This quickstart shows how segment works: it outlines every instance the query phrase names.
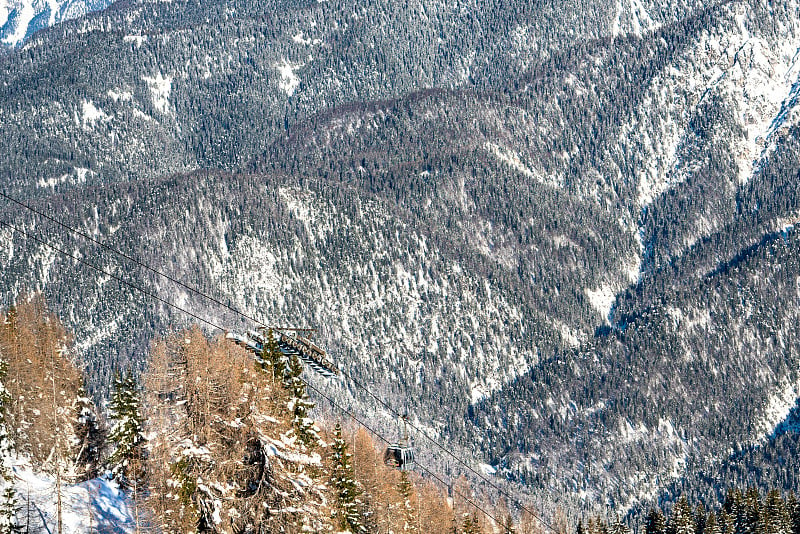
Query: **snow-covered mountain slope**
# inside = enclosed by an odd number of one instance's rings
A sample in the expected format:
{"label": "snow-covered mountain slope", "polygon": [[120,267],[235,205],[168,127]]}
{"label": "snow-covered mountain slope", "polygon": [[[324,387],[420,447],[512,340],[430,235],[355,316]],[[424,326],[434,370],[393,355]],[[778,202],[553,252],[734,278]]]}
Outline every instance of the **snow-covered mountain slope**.
{"label": "snow-covered mountain slope", "polygon": [[[377,3],[321,2],[129,3],[38,34],[22,49],[0,59],[7,84],[0,87],[3,144],[12,148],[0,166],[4,189],[148,263],[272,323],[319,326],[319,340],[345,369],[455,446],[462,445],[529,486],[579,494],[590,508],[610,501],[620,510],[657,493],[696,465],[714,465],[734,442],[756,442],[769,432],[796,391],[796,233],[791,227],[800,214],[797,103],[798,3],[742,0],[706,6],[640,1],[600,3],[576,0],[567,8],[497,2],[476,10],[466,3],[423,2],[418,9],[394,10]],[[0,278],[6,299],[25,287],[40,287],[76,329],[77,341],[98,390],[116,362],[141,361],[142,347],[181,316],[11,230],[0,230]],[[237,318],[24,212],[2,204],[16,224],[231,329],[248,327]],[[375,413],[373,402],[345,381],[330,390],[364,413]]]}
{"label": "snow-covered mountain slope", "polygon": [[110,5],[112,0],[0,0],[0,44],[9,47],[16,47],[22,45],[34,32],[67,20],[75,19],[88,13],[102,9]]}

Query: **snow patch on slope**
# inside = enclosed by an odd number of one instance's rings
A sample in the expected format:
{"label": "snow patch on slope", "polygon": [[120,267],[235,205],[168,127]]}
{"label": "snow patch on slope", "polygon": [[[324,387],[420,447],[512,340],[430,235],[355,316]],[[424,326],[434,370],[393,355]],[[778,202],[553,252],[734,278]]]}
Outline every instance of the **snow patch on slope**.
{"label": "snow patch on slope", "polygon": [[59,185],[66,184],[78,185],[86,182],[87,176],[94,173],[89,168],[74,167],[74,175],[71,173],[64,174],[56,177],[44,178],[37,179],[36,186],[39,188],[49,188],[53,189]]}
{"label": "snow patch on slope", "polygon": [[322,208],[322,206],[318,206],[319,201],[312,192],[308,190],[283,187],[279,189],[279,195],[286,205],[290,213],[304,224],[307,234],[312,237],[323,238],[334,230],[332,222]]}
{"label": "snow patch on slope", "polygon": [[607,318],[616,299],[615,291],[609,284],[604,284],[593,290],[586,288],[585,292],[592,306],[601,313],[604,318]]}
{"label": "snow patch on slope", "polygon": [[93,128],[98,121],[103,122],[107,122],[111,117],[104,112],[101,108],[96,107],[91,100],[82,100],[81,107],[82,110],[81,123],[84,128]]}
{"label": "snow patch on slope", "polygon": [[322,43],[321,39],[317,38],[305,38],[303,32],[299,32],[293,36],[292,39],[294,42],[305,46],[314,46],[318,45]]}
{"label": "snow patch on slope", "polygon": [[164,77],[160,72],[154,77],[143,76],[142,79],[146,82],[151,93],[151,96],[154,107],[163,114],[169,114],[169,99],[171,94],[172,82],[172,77]]}
{"label": "snow patch on slope", "polygon": [[288,62],[286,59],[283,59],[281,64],[276,64],[275,67],[278,71],[281,77],[279,84],[280,89],[284,91],[288,96],[292,96],[300,84],[300,80],[294,72],[304,66],[304,64],[296,64]]}
{"label": "snow patch on slope", "polygon": [[[78,484],[63,484],[61,489],[63,532],[104,532],[131,533],[136,532],[135,505],[120,489],[115,482],[103,479],[94,479]],[[34,472],[28,460],[20,459],[13,465],[14,481],[19,507],[17,512],[21,525],[30,519],[32,528],[48,532],[55,530],[57,516],[56,491],[57,487],[54,478],[43,474]]]}
{"label": "snow patch on slope", "polygon": [[10,228],[4,227],[0,229],[0,252],[0,266],[4,267],[8,266],[14,257],[14,245],[13,240],[14,230]]}
{"label": "snow patch on slope", "polygon": [[127,35],[123,37],[123,42],[128,43],[135,43],[137,49],[142,47],[141,46],[148,40],[148,36],[144,35]]}
{"label": "snow patch on slope", "polygon": [[560,178],[556,177],[546,177],[541,175],[541,173],[535,172],[529,166],[525,164],[517,153],[511,149],[490,142],[486,142],[483,147],[499,160],[527,177],[535,180],[544,185],[557,188],[562,188],[564,184]]}
{"label": "snow patch on slope", "polygon": [[131,100],[133,95],[130,91],[127,91],[110,89],[107,93],[110,98],[116,103],[123,101],[123,102]]}

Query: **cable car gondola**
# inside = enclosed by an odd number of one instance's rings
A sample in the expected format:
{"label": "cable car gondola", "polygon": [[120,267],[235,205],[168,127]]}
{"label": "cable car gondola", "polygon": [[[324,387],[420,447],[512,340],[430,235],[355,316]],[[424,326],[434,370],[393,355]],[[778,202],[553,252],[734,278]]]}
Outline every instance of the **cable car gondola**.
{"label": "cable car gondola", "polygon": [[384,453],[384,464],[390,467],[404,471],[410,469],[414,463],[414,450],[408,435],[406,422],[407,416],[402,416],[403,426],[403,438],[397,442],[389,444]]}

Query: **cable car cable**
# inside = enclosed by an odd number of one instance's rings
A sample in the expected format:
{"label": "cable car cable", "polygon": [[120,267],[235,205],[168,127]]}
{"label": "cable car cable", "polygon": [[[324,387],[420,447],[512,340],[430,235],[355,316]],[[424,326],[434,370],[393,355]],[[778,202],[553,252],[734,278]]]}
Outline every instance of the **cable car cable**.
{"label": "cable car cable", "polygon": [[[461,497],[468,503],[488,517],[498,526],[505,529],[506,533],[513,533],[514,531],[505,525],[498,519],[461,492],[452,488],[452,485],[447,482],[436,473],[419,462],[414,463],[444,486],[451,488],[453,492],[457,494]],[[330,398],[313,385],[307,383],[307,386],[319,394],[329,402],[334,407],[345,414],[349,416],[385,443],[390,443],[390,441],[372,428],[349,410]],[[555,528],[550,525],[536,516],[533,516],[554,533],[558,532]]]}
{"label": "cable car cable", "polygon": [[164,299],[159,296],[144,289],[137,285],[127,281],[120,277],[89,262],[59,248],[36,236],[25,231],[6,221],[0,220],[0,224],[20,233],[21,234],[42,244],[61,254],[112,278],[122,283],[132,289],[139,291],[145,295],[155,299],[163,304],[181,311],[189,316],[214,328],[225,331],[224,328],[185,309]]}
{"label": "cable car cable", "polygon": [[[0,196],[20,206],[57,224],[63,228],[92,242],[111,252],[120,256],[153,273],[177,284],[189,291],[221,306],[239,316],[265,327],[270,328],[266,323],[239,310],[177,279],[156,269],[151,267],[111,246],[104,243],[81,231],[69,226],[25,203],[11,197],[0,190]],[[439,443],[423,430],[415,425],[408,423],[412,428],[484,482],[503,495],[511,499],[522,509],[544,523],[544,519],[540,517],[513,496],[472,467],[449,449]],[[401,417],[400,413],[372,392],[362,383],[344,370],[338,370],[357,387],[363,390],[396,417]],[[207,321],[197,318],[207,324],[211,324]],[[163,302],[159,297],[152,295]],[[80,260],[71,255],[75,260]],[[195,316],[187,311],[189,315]],[[212,326],[219,328],[216,324]]]}
{"label": "cable car cable", "polygon": [[[211,321],[203,318],[140,287],[112,273],[59,248],[39,237],[29,233],[6,221],[0,219],[0,225],[7,227],[37,242],[98,272],[106,275],[147,296],[155,299],[167,306],[171,307],[184,313],[195,319],[223,332],[227,330]],[[368,425],[349,410],[338,403],[315,386],[301,378],[306,386],[328,401],[334,407],[344,414],[349,416],[385,443],[390,443],[385,437]],[[467,502],[497,524],[502,527],[502,523],[495,517],[458,490],[453,490]],[[448,483],[432,470],[417,462],[419,467],[442,484],[449,487]],[[534,516],[554,532],[557,531],[544,521]],[[509,533],[513,531],[504,526]]]}

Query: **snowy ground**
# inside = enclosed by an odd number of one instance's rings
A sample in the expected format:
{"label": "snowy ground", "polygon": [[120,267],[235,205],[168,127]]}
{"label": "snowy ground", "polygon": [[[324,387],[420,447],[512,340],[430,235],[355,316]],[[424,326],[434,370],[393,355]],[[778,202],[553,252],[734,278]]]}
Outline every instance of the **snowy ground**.
{"label": "snowy ground", "polygon": [[[75,485],[66,484],[62,488],[62,533],[131,533],[136,531],[135,510],[132,502],[119,488],[115,482],[103,479],[95,479]],[[14,480],[17,493],[18,521],[24,532],[28,526],[30,532],[56,533],[57,512],[56,485],[54,478],[33,472],[29,463],[20,461],[14,468]]]}

